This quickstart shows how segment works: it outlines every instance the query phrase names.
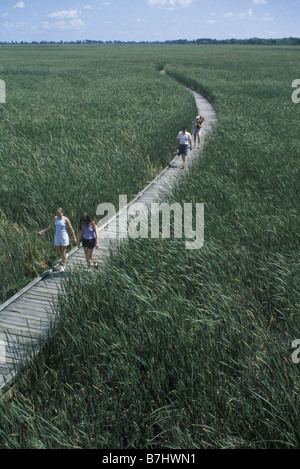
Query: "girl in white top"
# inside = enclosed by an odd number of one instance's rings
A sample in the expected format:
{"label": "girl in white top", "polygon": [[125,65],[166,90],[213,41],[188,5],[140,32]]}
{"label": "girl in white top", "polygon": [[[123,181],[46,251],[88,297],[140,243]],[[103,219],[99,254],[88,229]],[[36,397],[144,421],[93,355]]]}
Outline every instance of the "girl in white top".
{"label": "girl in white top", "polygon": [[71,224],[68,218],[64,216],[64,212],[62,208],[58,208],[57,213],[51,225],[46,228],[38,233],[39,235],[43,235],[52,228],[56,227],[56,231],[54,243],[56,248],[57,254],[62,257],[62,266],[60,270],[64,272],[67,255],[66,251],[69,244],[69,237],[67,229],[68,227],[72,233],[74,244],[77,242],[75,234]]}

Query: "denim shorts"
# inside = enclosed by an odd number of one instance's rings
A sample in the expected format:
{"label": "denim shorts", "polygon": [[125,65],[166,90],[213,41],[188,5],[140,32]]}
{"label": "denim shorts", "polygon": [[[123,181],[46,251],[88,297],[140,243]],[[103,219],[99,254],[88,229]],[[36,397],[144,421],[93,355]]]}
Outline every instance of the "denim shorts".
{"label": "denim shorts", "polygon": [[183,145],[185,144],[179,146],[179,154],[181,155],[183,154],[187,156],[188,154],[189,145]]}
{"label": "denim shorts", "polygon": [[91,239],[88,239],[82,238],[82,244],[83,248],[87,248],[91,250],[93,250],[95,248],[96,240],[95,238]]}
{"label": "denim shorts", "polygon": [[201,131],[201,129],[199,128],[195,128],[194,126],[193,131],[193,135],[200,135]]}

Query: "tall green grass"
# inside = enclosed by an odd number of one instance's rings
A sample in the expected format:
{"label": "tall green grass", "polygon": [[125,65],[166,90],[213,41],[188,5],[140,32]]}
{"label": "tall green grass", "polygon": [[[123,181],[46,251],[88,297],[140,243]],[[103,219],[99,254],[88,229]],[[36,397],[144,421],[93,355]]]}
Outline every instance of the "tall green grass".
{"label": "tall green grass", "polygon": [[62,206],[76,229],[82,212],[87,210],[94,218],[98,204],[105,202],[117,203],[119,194],[127,194],[129,198],[140,190],[173,156],[177,133],[183,122],[190,122],[194,111],[192,97],[183,95],[175,82],[158,74],[158,64],[156,59],[150,64],[140,51],[137,59],[130,48],[96,47],[20,47],[0,47],[0,77],[6,82],[7,102],[0,108],[0,161],[1,165],[0,190],[1,223],[0,242],[0,301],[4,301],[14,292],[53,263],[55,254],[53,247],[53,233],[47,234],[47,240],[36,239],[36,233],[51,223],[57,208]]}
{"label": "tall green grass", "polygon": [[168,201],[205,203],[205,244],[201,250],[187,251],[183,240],[132,240],[112,256],[104,270],[91,276],[79,269],[67,282],[67,295],[59,305],[60,324],[46,346],[19,379],[17,392],[10,403],[1,403],[0,446],[12,448],[189,448],[193,449],[212,448],[299,448],[299,365],[292,362],[291,342],[299,336],[299,284],[298,189],[300,140],[296,130],[299,107],[292,103],[290,84],[297,75],[296,65],[299,49],[231,47],[150,47],[128,51],[143,50],[144,58],[164,65],[169,75],[205,94],[212,96],[218,113],[218,125],[189,171],[178,182]]}

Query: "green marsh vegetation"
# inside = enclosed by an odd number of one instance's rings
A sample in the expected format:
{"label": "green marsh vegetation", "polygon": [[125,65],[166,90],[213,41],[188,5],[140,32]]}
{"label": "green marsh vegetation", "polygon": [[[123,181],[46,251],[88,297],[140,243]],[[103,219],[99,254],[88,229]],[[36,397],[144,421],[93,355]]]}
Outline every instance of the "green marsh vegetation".
{"label": "green marsh vegetation", "polygon": [[[144,68],[150,78],[157,80],[157,69],[166,68],[168,75],[162,85],[170,94],[173,112],[179,107],[175,128],[182,124],[182,108],[178,101],[182,96],[188,113],[195,112],[188,93],[178,85],[178,81],[199,91],[215,104],[219,123],[192,168],[178,183],[170,197],[169,201],[205,203],[205,245],[200,251],[187,251],[182,240],[143,240],[131,241],[110,258],[103,272],[90,276],[82,271],[76,272],[67,284],[68,294],[59,306],[60,321],[58,329],[18,383],[18,390],[13,400],[0,406],[0,446],[12,448],[256,448],[299,448],[299,366],[291,361],[291,342],[299,337],[299,155],[300,151],[299,122],[300,107],[291,102],[291,84],[298,74],[299,48],[162,46],[113,48],[116,59]],[[169,108],[163,110],[166,120]]]}
{"label": "green marsh vegetation", "polygon": [[[190,121],[194,113],[192,97],[180,96],[179,87],[173,80],[164,80],[159,76],[156,61],[153,67],[143,57],[142,50],[136,58],[134,50],[96,47],[89,47],[25,46],[25,47],[0,47],[0,77],[6,84],[7,103],[0,108],[0,159],[1,165],[0,204],[0,301],[4,300],[54,263],[53,232],[41,240],[36,235],[39,230],[51,223],[57,207],[62,207],[76,229],[82,212],[87,210],[94,218],[98,204],[105,202],[117,203],[119,194],[128,194],[128,199],[144,187],[171,158],[174,151],[174,136],[182,119]],[[175,106],[173,98],[178,94]]]}

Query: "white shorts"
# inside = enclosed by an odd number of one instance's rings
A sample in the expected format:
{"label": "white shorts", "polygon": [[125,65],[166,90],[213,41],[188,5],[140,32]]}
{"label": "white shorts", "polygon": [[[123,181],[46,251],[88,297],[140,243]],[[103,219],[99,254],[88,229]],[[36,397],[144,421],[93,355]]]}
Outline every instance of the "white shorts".
{"label": "white shorts", "polygon": [[60,235],[55,235],[55,239],[54,242],[55,246],[60,246],[67,247],[69,244],[69,238],[68,234],[65,234],[65,235],[58,236]]}

